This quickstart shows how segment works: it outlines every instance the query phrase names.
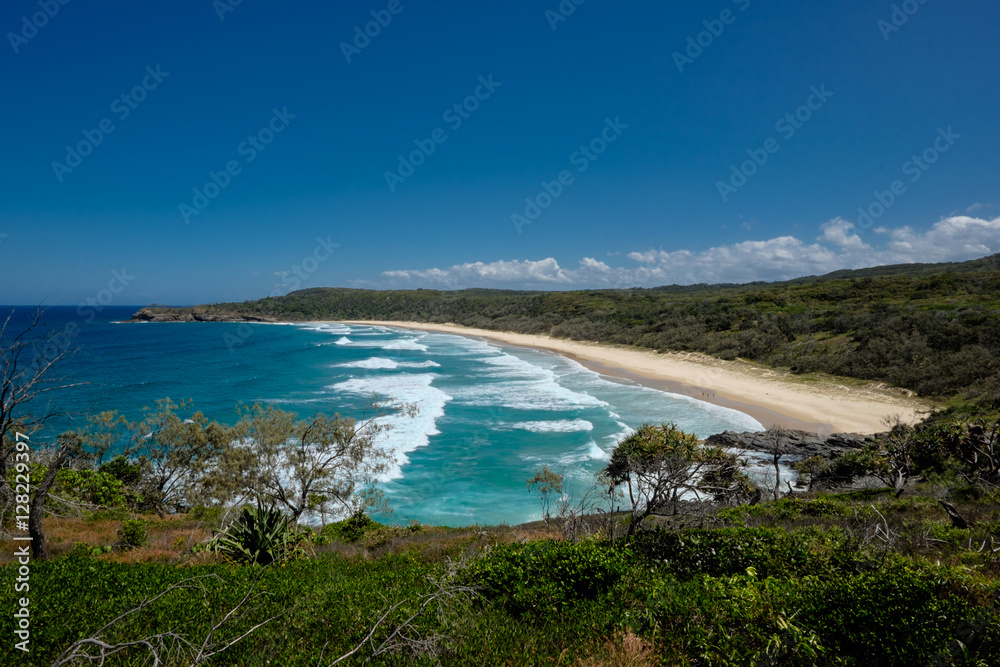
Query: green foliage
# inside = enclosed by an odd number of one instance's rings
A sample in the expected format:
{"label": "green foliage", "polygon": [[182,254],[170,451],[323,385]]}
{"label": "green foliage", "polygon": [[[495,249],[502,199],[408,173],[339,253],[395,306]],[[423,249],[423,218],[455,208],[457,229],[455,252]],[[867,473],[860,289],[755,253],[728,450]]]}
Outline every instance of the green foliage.
{"label": "green foliage", "polygon": [[142,499],[130,490],[122,480],[106,471],[89,469],[61,469],[56,476],[56,484],[53,491],[56,495],[66,496],[91,505],[106,508],[126,508],[135,507]]}
{"label": "green foliage", "polygon": [[127,487],[136,485],[141,480],[141,465],[131,461],[123,455],[116,456],[111,460],[102,464],[98,468],[98,472],[110,475]]}
{"label": "green foliage", "polygon": [[144,546],[148,539],[148,529],[147,522],[141,519],[128,519],[121,524],[117,531],[118,540],[123,549],[129,549]]}
{"label": "green foliage", "polygon": [[345,520],[329,524],[323,528],[322,534],[330,539],[334,539],[346,543],[353,543],[364,537],[367,532],[379,529],[382,525],[372,519],[363,512],[358,512]]}
{"label": "green foliage", "polygon": [[570,611],[576,604],[604,597],[627,572],[630,558],[625,552],[612,550],[596,542],[567,543],[546,540],[520,545],[503,545],[493,548],[463,573],[463,580],[479,589],[484,598],[493,602],[515,616],[526,614],[560,614]]}
{"label": "green foliage", "polygon": [[279,509],[258,504],[256,508],[245,507],[239,516],[214,538],[213,548],[227,560],[236,563],[254,565],[268,565],[275,562],[283,563],[291,559],[304,556],[303,545],[305,534],[294,527],[289,518]]}
{"label": "green foliage", "polygon": [[728,528],[716,530],[691,530],[682,532],[659,530],[640,531],[629,539],[628,546],[642,561],[662,567],[675,576],[685,580],[699,575],[726,576],[742,574],[752,567],[761,577],[788,575],[794,572],[804,572],[818,567],[818,561],[803,547],[802,543],[785,532],[761,528]]}
{"label": "green foliage", "polygon": [[[419,597],[437,590],[435,582],[448,581],[445,568],[394,555],[373,559],[330,557],[294,560],[279,568],[235,568],[226,564],[179,568],[154,564],[126,565],[91,558],[89,553],[32,564],[32,652],[23,655],[8,642],[0,643],[0,664],[51,665],[60,651],[75,639],[92,635],[102,624],[183,580],[205,575],[204,588],[179,588],[109,631],[102,639],[115,643],[175,629],[195,640],[253,589],[258,594],[245,613],[236,615],[221,635],[234,638],[278,613],[282,615],[221,655],[222,663],[251,666],[326,664],[361,643],[377,618],[396,606],[372,638],[376,646],[411,616],[418,635],[435,638],[435,653],[389,653],[370,662],[376,665],[573,665],[614,632],[632,630],[657,649],[656,665],[856,665],[993,664],[1000,649],[1000,596],[996,586],[966,572],[892,555],[864,571],[843,567],[834,559],[781,569],[776,564],[785,550],[794,564],[797,536],[779,531],[728,530],[680,532],[675,539],[651,536],[651,547],[671,550],[677,558],[699,558],[715,571],[674,571],[618,544],[537,542],[495,547],[458,572],[459,581],[478,585],[480,605],[460,596],[420,612]],[[0,567],[0,607],[16,609],[17,564]],[[106,667],[142,664],[139,651],[113,656]],[[358,665],[368,661],[364,650],[354,657]],[[189,663],[168,658],[165,667]]]}
{"label": "green foliage", "polygon": [[698,438],[679,429],[672,422],[658,425],[644,424],[620,441],[612,453],[604,473],[610,483],[609,493],[621,493],[626,496],[630,507],[628,534],[633,534],[647,516],[676,509],[683,496],[688,495],[701,499],[706,497],[721,501],[733,500],[749,490],[748,480],[742,468],[743,461],[736,455],[720,449],[700,446]]}
{"label": "green foliage", "polygon": [[[377,436],[389,427],[376,419],[390,408],[376,402],[371,413],[359,420],[334,414],[317,413],[306,419],[297,419],[297,415],[272,406],[257,404],[240,408],[240,420],[232,431],[238,443],[225,449],[216,467],[203,480],[211,495],[222,503],[247,491],[284,507],[296,522],[305,511],[326,515],[336,512],[387,510],[383,494],[376,488],[378,477],[387,470],[393,459],[392,453],[380,445]],[[413,406],[391,406],[409,414],[415,414]]]}
{"label": "green foliage", "polygon": [[68,557],[73,558],[95,558],[112,552],[112,545],[93,546],[82,543],[75,543],[68,553]]}

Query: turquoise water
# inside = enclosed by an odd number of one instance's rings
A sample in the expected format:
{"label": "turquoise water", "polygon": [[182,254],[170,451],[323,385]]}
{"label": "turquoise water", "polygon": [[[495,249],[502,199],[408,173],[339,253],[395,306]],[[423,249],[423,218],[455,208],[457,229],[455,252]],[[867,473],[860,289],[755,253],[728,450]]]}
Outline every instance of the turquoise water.
{"label": "turquoise water", "polygon": [[[418,406],[417,417],[390,416],[384,444],[395,452],[397,463],[382,482],[397,520],[449,525],[516,523],[539,518],[539,508],[524,483],[544,464],[565,476],[574,494],[584,493],[616,442],[643,421],[672,421],[701,438],[725,430],[761,430],[759,422],[739,412],[600,375],[559,355],[458,336],[381,327],[335,324],[271,325],[266,324],[176,323],[118,324],[136,309],[108,309],[89,322],[73,309],[51,308],[47,324],[58,332],[75,322],[79,332],[65,337],[80,350],[63,364],[63,372],[89,385],[50,394],[50,408],[82,414],[115,408],[132,419],[158,398],[189,399],[211,418],[232,423],[237,403],[269,402],[304,416],[323,410],[359,417],[373,393]],[[50,426],[49,435],[73,423],[63,418]]]}

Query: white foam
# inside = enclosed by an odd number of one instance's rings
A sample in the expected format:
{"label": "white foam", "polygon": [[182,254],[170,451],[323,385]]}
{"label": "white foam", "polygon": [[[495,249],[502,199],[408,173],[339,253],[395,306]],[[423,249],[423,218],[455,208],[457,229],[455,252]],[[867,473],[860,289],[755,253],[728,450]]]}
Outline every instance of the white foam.
{"label": "white foam", "polygon": [[422,362],[399,362],[391,359],[379,357],[373,357],[368,359],[345,363],[336,365],[336,367],[345,368],[354,368],[374,370],[395,370],[401,368],[431,368],[440,367],[440,364],[430,360]]}
{"label": "white foam", "polygon": [[322,323],[316,323],[314,324],[308,324],[298,325],[300,329],[335,335],[351,334],[351,328],[345,325]]}
{"label": "white foam", "polygon": [[580,418],[572,420],[536,421],[515,423],[510,425],[511,429],[523,430],[536,433],[557,433],[588,432],[594,430],[594,425],[590,422]]}
{"label": "white foam", "polygon": [[336,345],[351,345],[352,341],[348,338],[346,337],[342,337],[336,341],[335,342]]}
{"label": "white foam", "polygon": [[426,352],[428,348],[427,346],[417,342],[417,339],[413,338],[409,338],[405,339],[398,339],[379,346],[385,350],[409,350]]}
{"label": "white foam", "polygon": [[724,428],[740,431],[761,431],[765,428],[756,419],[739,411],[705,402],[696,398],[652,388],[627,380],[611,380],[571,359],[555,357],[561,368],[557,368],[559,377],[571,383],[588,393],[592,392],[607,395],[609,391],[615,394],[624,394],[621,400],[614,400],[617,410],[639,412],[648,415],[663,415],[663,421],[672,421],[685,430],[718,432],[719,423],[725,424]]}
{"label": "white foam", "polygon": [[465,386],[454,390],[455,399],[465,405],[476,406],[500,406],[505,408],[529,411],[545,410],[552,411],[573,411],[586,407],[600,407],[608,405],[591,395],[573,391],[558,384],[552,376],[546,379],[530,380],[514,380]]}
{"label": "white foam", "polygon": [[428,351],[428,347],[422,343],[418,342],[419,338],[403,338],[384,341],[372,340],[356,341],[352,341],[345,339],[347,344],[360,348],[376,348],[386,350],[409,351],[419,351],[424,352]]}
{"label": "white foam", "polygon": [[396,462],[382,480],[396,479],[402,476],[401,467],[408,462],[407,453],[429,444],[429,437],[440,433],[436,426],[437,420],[444,415],[444,407],[453,398],[444,392],[432,386],[435,374],[416,374],[376,375],[363,378],[355,378],[332,385],[330,389],[343,393],[367,396],[375,394],[394,403],[403,403],[415,405],[419,411],[414,418],[400,413],[378,418],[379,423],[389,426],[388,432],[382,434],[383,445],[395,454]]}
{"label": "white foam", "polygon": [[610,454],[598,446],[593,440],[589,440],[586,445],[562,456],[558,460],[558,464],[563,465],[571,465],[593,460],[602,461],[606,461],[610,459]]}
{"label": "white foam", "polygon": [[614,421],[621,431],[606,437],[606,441],[611,448],[612,448],[624,439],[633,434],[635,430],[619,420]]}

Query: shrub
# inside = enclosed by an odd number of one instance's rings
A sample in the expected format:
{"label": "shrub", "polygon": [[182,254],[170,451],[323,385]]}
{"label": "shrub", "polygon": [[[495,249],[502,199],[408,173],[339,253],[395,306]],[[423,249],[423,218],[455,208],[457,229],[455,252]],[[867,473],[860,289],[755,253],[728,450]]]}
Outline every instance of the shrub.
{"label": "shrub", "polygon": [[131,462],[124,456],[116,456],[111,460],[102,464],[98,468],[98,472],[112,476],[126,486],[132,486],[139,482],[141,475],[141,464]]}
{"label": "shrub", "polygon": [[266,507],[259,503],[256,508],[244,508],[239,516],[214,538],[213,548],[228,561],[244,564],[257,565],[268,565],[275,562],[283,562],[304,555],[303,544],[306,534],[292,526],[289,518],[280,510],[274,507]]}
{"label": "shrub", "polygon": [[[811,596],[803,596],[802,623],[819,632],[823,644],[835,655],[852,656],[861,665],[924,665],[958,636],[961,628],[976,612],[967,586],[940,569],[921,567],[894,557],[883,568],[848,576],[832,577],[820,583]],[[996,654],[996,638],[989,640],[992,646],[975,646],[979,655]],[[989,623],[996,624],[996,613],[991,611]]]}
{"label": "shrub", "polygon": [[322,533],[325,537],[341,541],[347,543],[355,542],[364,537],[367,532],[379,529],[383,526],[372,519],[362,511],[353,515],[348,519],[330,524],[324,527]]}
{"label": "shrub", "polygon": [[81,501],[88,504],[108,508],[125,508],[131,505],[135,505],[139,499],[135,494],[128,490],[123,482],[111,474],[99,470],[85,469],[81,470],[69,469],[63,469],[58,472],[56,478],[57,490]]}
{"label": "shrub", "polygon": [[123,549],[129,549],[139,547],[145,545],[148,539],[148,530],[146,521],[139,519],[127,519],[122,523],[117,532],[119,543]]}
{"label": "shrub", "polygon": [[657,563],[680,578],[690,578],[698,575],[725,576],[740,574],[752,567],[763,577],[787,575],[791,571],[806,571],[814,560],[802,545],[786,532],[762,528],[728,528],[716,530],[689,530],[681,532],[662,530],[643,531],[631,538],[628,545],[636,556],[649,563]]}
{"label": "shrub", "polygon": [[463,574],[466,583],[478,587],[483,597],[494,602],[515,616],[531,613],[565,612],[580,601],[595,600],[609,592],[627,572],[630,559],[627,552],[594,542],[569,543],[546,540],[520,545],[501,545],[494,548],[472,564]]}

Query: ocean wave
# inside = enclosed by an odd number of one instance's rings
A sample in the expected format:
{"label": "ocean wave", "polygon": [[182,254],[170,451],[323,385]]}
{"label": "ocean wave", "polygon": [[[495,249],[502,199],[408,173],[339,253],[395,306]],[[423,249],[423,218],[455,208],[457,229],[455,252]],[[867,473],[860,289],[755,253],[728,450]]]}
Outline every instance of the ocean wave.
{"label": "ocean wave", "polygon": [[586,445],[562,456],[558,460],[559,465],[569,465],[581,463],[585,461],[606,461],[610,460],[610,454],[599,446],[591,439]]}
{"label": "ocean wave", "polygon": [[334,335],[350,334],[352,332],[350,326],[335,324],[317,323],[315,324],[305,324],[297,325],[300,329]]}
{"label": "ocean wave", "polygon": [[594,429],[593,423],[580,418],[572,420],[562,420],[542,421],[520,422],[511,424],[507,427],[512,430],[523,430],[536,433],[559,433],[588,432]]}
{"label": "ocean wave", "polygon": [[373,357],[368,359],[345,363],[336,365],[336,367],[343,368],[354,368],[374,370],[394,370],[402,368],[413,368],[420,369],[441,367],[438,363],[430,360],[422,362],[401,362],[386,358],[378,357]]}
{"label": "ocean wave", "polygon": [[383,482],[402,477],[401,467],[409,461],[406,454],[429,444],[430,437],[439,434],[436,423],[444,414],[445,405],[453,399],[450,395],[432,386],[435,374],[397,374],[392,376],[380,375],[362,378],[353,378],[328,387],[337,392],[370,397],[373,393],[397,403],[413,404],[419,412],[413,417],[402,414],[391,414],[378,419],[379,423],[388,426],[389,430],[381,435],[384,445],[395,454],[396,461],[389,472],[382,477]]}
{"label": "ocean wave", "polygon": [[456,401],[468,406],[499,406],[505,408],[529,411],[547,410],[552,411],[575,411],[585,407],[605,407],[607,403],[591,395],[574,391],[562,386],[552,378],[535,380],[513,380],[464,386],[453,391]]}
{"label": "ocean wave", "polygon": [[419,338],[413,337],[396,339],[385,341],[372,340],[356,341],[349,341],[345,343],[358,348],[376,348],[384,350],[405,351],[414,351],[427,352],[429,348],[425,345],[419,342]]}

